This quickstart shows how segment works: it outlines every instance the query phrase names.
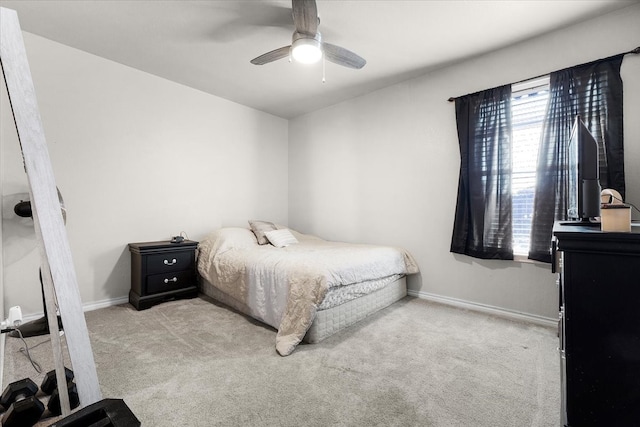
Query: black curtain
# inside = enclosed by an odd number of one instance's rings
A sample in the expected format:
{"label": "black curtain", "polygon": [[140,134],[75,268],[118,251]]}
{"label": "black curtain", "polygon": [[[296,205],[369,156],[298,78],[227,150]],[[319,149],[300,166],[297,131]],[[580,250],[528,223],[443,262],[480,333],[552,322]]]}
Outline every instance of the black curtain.
{"label": "black curtain", "polygon": [[511,84],[456,98],[456,116],[461,158],[457,202],[451,248],[451,252],[487,259],[513,259],[512,240],[511,205]]}
{"label": "black curtain", "polygon": [[577,114],[579,115],[599,144],[600,181],[602,188],[615,188],[624,197],[625,188],[624,175],[623,131],[623,94],[620,68],[624,54],[608,58],[551,73],[550,78],[550,96],[538,157],[537,178],[532,225],[529,258],[546,262],[551,262],[550,246],[554,221],[567,219],[568,172],[566,168],[569,142],[573,123]]}

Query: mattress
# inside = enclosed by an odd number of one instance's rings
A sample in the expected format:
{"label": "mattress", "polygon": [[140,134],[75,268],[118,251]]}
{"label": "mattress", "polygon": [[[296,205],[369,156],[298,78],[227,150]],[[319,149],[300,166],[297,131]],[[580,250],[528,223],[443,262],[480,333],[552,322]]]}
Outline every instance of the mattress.
{"label": "mattress", "polygon": [[[405,276],[399,276],[387,281],[383,286],[370,293],[356,298],[351,298],[339,305],[332,305],[328,308],[320,309],[316,312],[316,316],[303,339],[306,343],[317,343],[334,334],[356,323],[370,315],[392,304],[407,295],[406,281]],[[219,290],[204,278],[200,277],[200,289],[202,293],[244,314],[248,315],[251,311],[247,305],[240,301]],[[269,325],[277,329],[278,325]]]}

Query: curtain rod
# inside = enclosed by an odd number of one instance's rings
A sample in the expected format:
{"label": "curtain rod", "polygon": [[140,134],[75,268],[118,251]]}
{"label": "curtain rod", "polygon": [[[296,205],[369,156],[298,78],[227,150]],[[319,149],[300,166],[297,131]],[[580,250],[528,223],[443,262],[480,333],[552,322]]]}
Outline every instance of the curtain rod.
{"label": "curtain rod", "polygon": [[[522,83],[527,81],[532,80],[549,75],[551,72],[543,74],[530,78],[529,78],[515,82],[509,83],[512,85]],[[640,54],[640,46],[634,49],[617,55],[612,55],[614,56],[632,54]],[[449,99],[448,97],[448,102],[453,102],[459,97],[450,97]],[[462,95],[465,96],[467,95]]]}

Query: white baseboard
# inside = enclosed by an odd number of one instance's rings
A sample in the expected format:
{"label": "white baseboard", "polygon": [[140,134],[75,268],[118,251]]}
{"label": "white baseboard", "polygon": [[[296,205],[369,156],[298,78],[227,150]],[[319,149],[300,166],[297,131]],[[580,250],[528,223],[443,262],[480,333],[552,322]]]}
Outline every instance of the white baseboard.
{"label": "white baseboard", "polygon": [[558,319],[541,316],[509,310],[493,306],[458,299],[424,292],[416,291],[407,289],[407,293],[411,296],[446,305],[494,315],[505,318],[537,324],[543,326],[556,328],[558,324]]}
{"label": "white baseboard", "polygon": [[[129,301],[127,296],[104,300],[83,304],[83,312],[91,311],[112,306],[126,303]],[[24,323],[41,318],[45,314],[42,312],[31,314],[23,316],[23,323]]]}
{"label": "white baseboard", "polygon": [[85,304],[83,304],[83,311],[88,312],[86,311],[91,311],[112,306],[123,304],[129,302],[128,296],[104,300]]}

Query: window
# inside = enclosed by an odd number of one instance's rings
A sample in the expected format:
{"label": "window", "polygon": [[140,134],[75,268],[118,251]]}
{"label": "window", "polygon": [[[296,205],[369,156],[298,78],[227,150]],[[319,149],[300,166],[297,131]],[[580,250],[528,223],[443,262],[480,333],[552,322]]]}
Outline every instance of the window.
{"label": "window", "polygon": [[513,238],[513,254],[527,256],[529,251],[531,224],[533,213],[533,203],[535,191],[537,159],[544,118],[549,96],[549,76],[512,85],[512,188],[512,216]]}
{"label": "window", "polygon": [[551,262],[551,240],[554,221],[567,220],[567,200],[568,182],[566,154],[570,138],[570,131],[576,115],[580,115],[603,148],[600,175],[601,185],[615,189],[624,196],[624,173],[622,80],[619,75],[624,53],[618,55],[550,73],[549,78],[537,78],[522,83],[505,85],[455,98],[457,131],[460,148],[460,170],[456,208],[450,251],[478,258],[510,260],[523,255],[532,260]]}

